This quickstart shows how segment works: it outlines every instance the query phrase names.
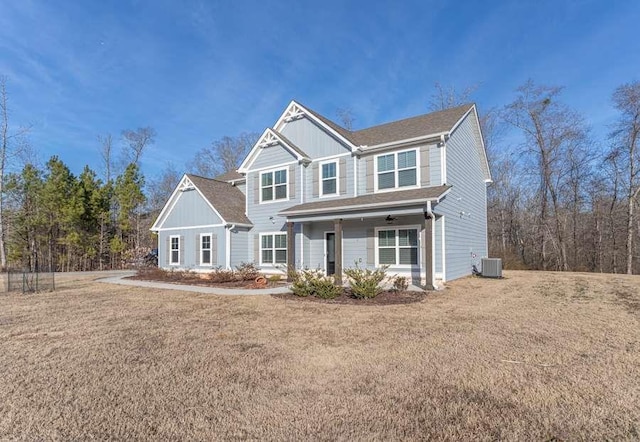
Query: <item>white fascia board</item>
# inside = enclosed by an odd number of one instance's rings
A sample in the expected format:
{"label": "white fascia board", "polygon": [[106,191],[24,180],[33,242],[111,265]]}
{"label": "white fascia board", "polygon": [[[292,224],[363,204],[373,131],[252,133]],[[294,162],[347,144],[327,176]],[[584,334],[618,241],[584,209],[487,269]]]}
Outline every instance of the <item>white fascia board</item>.
{"label": "white fascia board", "polygon": [[293,216],[317,213],[325,213],[330,210],[332,213],[339,212],[346,212],[369,208],[386,208],[401,207],[409,205],[417,205],[422,204],[426,205],[427,201],[438,201],[438,198],[425,198],[427,199],[405,200],[391,202],[363,204],[347,206],[327,208],[310,209],[290,212],[286,211],[286,210],[279,213],[280,216]]}
{"label": "white fascia board", "polygon": [[470,108],[458,121],[453,127],[450,132],[453,133],[457,128],[471,112],[473,112],[475,123],[477,127],[480,138],[480,145],[482,153],[481,157],[481,161],[483,162],[486,169],[485,182],[493,182],[489,166],[488,159],[486,151],[486,147],[484,143],[484,138],[482,132],[482,128],[479,122],[478,112],[475,103]]}
{"label": "white fascia board", "polygon": [[256,142],[243,161],[237,170],[240,173],[246,173],[251,163],[253,163],[255,155],[261,148],[260,145],[262,140],[270,129],[266,128]]}
{"label": "white fascia board", "polygon": [[372,153],[378,151],[403,147],[425,141],[439,141],[443,135],[448,136],[450,132],[448,131],[433,134],[429,134],[424,136],[417,137],[385,143],[369,146],[360,146],[357,150],[363,154]]}
{"label": "white fascia board", "polygon": [[245,160],[238,169],[238,173],[247,173],[253,163],[259,154],[260,150],[270,146],[264,146],[264,138],[270,135],[276,139],[277,143],[281,145],[296,157],[297,161],[302,161],[309,158],[300,154],[297,150],[292,147],[281,138],[277,132],[270,128],[267,128],[258,140]]}
{"label": "white fascia board", "polygon": [[150,229],[152,231],[156,231],[160,230],[162,223],[160,222],[168,211],[170,205],[172,208],[175,203],[174,198],[177,194],[183,182],[187,177],[185,173],[176,186],[170,197],[165,204],[163,208]]}
{"label": "white fascia board", "polygon": [[347,213],[338,215],[334,214],[299,216],[293,217],[287,217],[287,220],[297,223],[329,221],[335,220],[337,218],[345,220],[360,219],[365,219],[377,217],[385,218],[388,215],[404,216],[409,215],[420,215],[424,213],[424,207],[406,208],[399,207],[395,208],[383,209],[361,213]]}

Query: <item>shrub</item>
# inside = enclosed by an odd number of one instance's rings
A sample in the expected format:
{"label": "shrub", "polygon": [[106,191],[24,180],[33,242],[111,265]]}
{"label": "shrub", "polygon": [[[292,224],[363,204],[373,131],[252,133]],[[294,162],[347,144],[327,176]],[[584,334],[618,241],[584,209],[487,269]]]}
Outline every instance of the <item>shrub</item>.
{"label": "shrub", "polygon": [[257,266],[253,263],[246,262],[242,262],[242,263],[236,266],[236,275],[239,280],[244,281],[252,281],[260,275],[260,272]]}
{"label": "shrub", "polygon": [[349,279],[349,282],[353,296],[359,299],[366,298],[375,298],[382,290],[380,283],[385,279],[388,266],[384,266],[373,270],[360,268],[356,262],[355,267],[343,270]]}
{"label": "shrub", "polygon": [[211,281],[215,283],[221,283],[235,281],[236,279],[236,275],[234,271],[225,269],[218,267],[213,270],[213,271],[209,273],[208,278]]}
{"label": "shrub", "polygon": [[341,287],[335,285],[335,282],[332,276],[325,276],[321,270],[308,270],[295,271],[291,290],[298,296],[304,297],[309,296],[316,296],[323,299],[332,299],[340,295],[342,291]]}
{"label": "shrub", "polygon": [[268,277],[268,281],[271,283],[275,283],[279,282],[282,278],[282,276],[278,274],[273,274],[275,275],[271,275]]}
{"label": "shrub", "polygon": [[409,282],[407,277],[401,276],[396,276],[393,281],[393,285],[392,289],[395,291],[402,292],[407,290],[409,285]]}

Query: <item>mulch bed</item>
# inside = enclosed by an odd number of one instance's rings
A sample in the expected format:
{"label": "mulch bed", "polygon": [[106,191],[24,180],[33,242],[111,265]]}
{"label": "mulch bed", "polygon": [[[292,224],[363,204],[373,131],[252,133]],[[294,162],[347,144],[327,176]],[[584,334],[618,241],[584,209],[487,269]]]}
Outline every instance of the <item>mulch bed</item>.
{"label": "mulch bed", "polygon": [[331,304],[339,304],[362,305],[370,306],[373,305],[388,305],[407,304],[420,302],[427,298],[429,292],[417,291],[404,291],[400,292],[394,291],[384,291],[376,296],[375,298],[361,299],[354,298],[349,291],[345,289],[341,295],[333,299],[324,299],[313,296],[303,297],[297,296],[292,293],[282,294],[271,294],[272,297],[285,300]]}
{"label": "mulch bed", "polygon": [[202,278],[173,279],[169,278],[164,278],[150,277],[142,275],[136,275],[134,276],[127,277],[123,279],[127,279],[149,281],[175,284],[186,285],[192,285],[208,287],[233,288],[242,289],[260,289],[278,287],[282,286],[283,283],[274,283],[268,282],[266,286],[258,285],[253,281],[240,281],[218,282],[214,282],[210,280]]}

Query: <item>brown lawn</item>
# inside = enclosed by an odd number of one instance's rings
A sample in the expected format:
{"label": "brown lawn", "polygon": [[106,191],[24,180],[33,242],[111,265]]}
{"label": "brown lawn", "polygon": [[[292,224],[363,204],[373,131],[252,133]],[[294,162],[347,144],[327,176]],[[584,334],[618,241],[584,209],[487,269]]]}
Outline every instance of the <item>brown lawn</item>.
{"label": "brown lawn", "polygon": [[266,296],[212,296],[101,284],[76,278],[59,283],[58,292],[35,295],[0,294],[0,439],[42,440],[131,439],[396,440],[401,439],[546,440],[554,437],[565,440],[640,439],[640,277],[526,272],[505,272],[506,280],[463,279],[450,284],[447,290],[429,295],[424,301],[405,305],[361,306],[292,301]]}

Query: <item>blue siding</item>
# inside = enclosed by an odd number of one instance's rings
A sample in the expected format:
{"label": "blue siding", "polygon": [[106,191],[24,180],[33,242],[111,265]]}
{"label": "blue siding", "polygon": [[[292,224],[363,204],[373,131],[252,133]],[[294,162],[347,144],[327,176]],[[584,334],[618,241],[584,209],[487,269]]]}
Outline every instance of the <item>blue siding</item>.
{"label": "blue siding", "polygon": [[478,265],[482,257],[487,256],[487,221],[486,188],[485,178],[477,147],[478,140],[474,128],[475,122],[474,117],[471,113],[453,133],[446,146],[447,166],[447,182],[452,185],[452,189],[442,202],[435,207],[436,213],[443,214],[445,218],[445,232],[446,242],[445,246],[446,260],[445,264],[446,280],[450,280],[471,274],[471,265]]}
{"label": "blue siding", "polygon": [[256,153],[256,157],[251,165],[252,170],[256,169],[267,168],[289,163],[297,160],[296,156],[292,154],[289,150],[278,144],[261,149]]}
{"label": "blue siding", "polygon": [[160,225],[160,228],[172,228],[220,224],[223,222],[215,213],[196,189],[177,193],[177,201]]}
{"label": "blue siding", "polygon": [[249,253],[249,239],[250,233],[249,229],[243,228],[237,228],[231,231],[231,267],[234,268],[244,262],[251,262],[252,260]]}
{"label": "blue siding", "polygon": [[430,171],[431,185],[437,186],[442,184],[441,163],[442,165],[441,156],[441,149],[434,145],[430,149],[429,153],[430,159]]}
{"label": "blue siding", "polygon": [[306,117],[285,123],[280,132],[288,139],[301,149],[311,158],[319,158],[351,152],[349,148],[331,136]]}
{"label": "blue siding", "polygon": [[[220,266],[225,267],[225,227],[217,227],[213,228],[188,228],[165,231],[160,231],[158,239],[158,249],[159,253],[158,262],[159,267],[168,269],[175,268],[198,270],[205,271]],[[202,266],[198,264],[200,260],[197,256],[197,251],[200,248],[196,246],[197,235],[210,234],[216,235],[215,246],[213,247],[216,251],[216,261],[211,265]],[[169,251],[168,238],[175,235],[182,238],[181,250],[182,252],[181,265],[170,265],[168,259]]]}

